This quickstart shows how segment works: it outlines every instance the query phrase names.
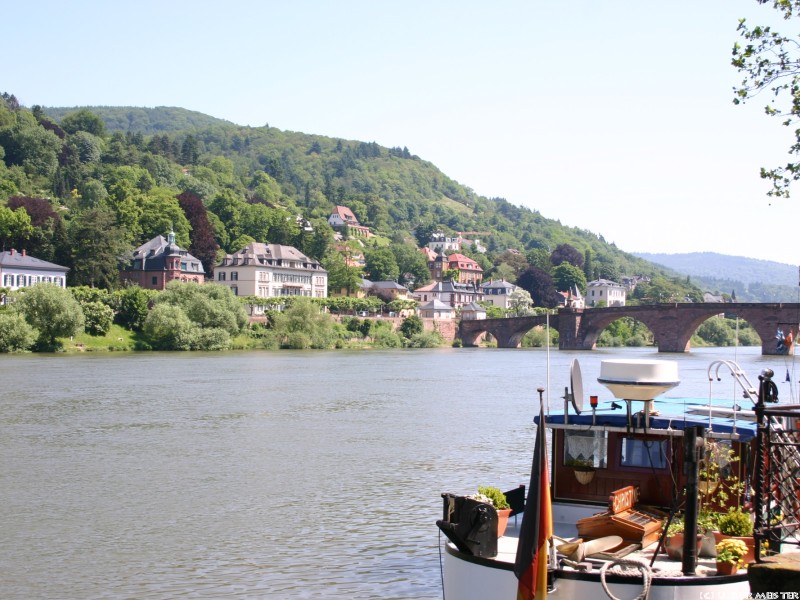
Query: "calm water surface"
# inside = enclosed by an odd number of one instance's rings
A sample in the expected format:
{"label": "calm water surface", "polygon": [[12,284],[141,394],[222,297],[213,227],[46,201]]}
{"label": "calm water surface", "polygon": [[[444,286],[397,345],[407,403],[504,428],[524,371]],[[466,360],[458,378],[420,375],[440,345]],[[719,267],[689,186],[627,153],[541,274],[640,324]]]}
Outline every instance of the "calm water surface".
{"label": "calm water surface", "polygon": [[[437,527],[441,492],[472,493],[480,483],[508,489],[527,482],[538,386],[548,386],[546,350],[448,349],[427,351],[187,353],[62,356],[2,356],[0,378],[5,392],[0,401],[0,594],[4,599],[181,598],[441,598]],[[571,359],[580,357],[586,394],[609,395],[596,381],[602,358],[626,356],[679,359],[682,384],[669,395],[709,395],[706,367],[715,358],[733,359],[733,350],[703,350],[675,357],[639,349],[580,353],[550,351],[550,403],[560,405]],[[761,357],[755,348],[737,351],[753,382],[762,367],[773,367],[784,400],[791,384],[783,382],[785,369],[798,381],[792,360]],[[725,382],[712,393],[724,395],[733,386]]]}

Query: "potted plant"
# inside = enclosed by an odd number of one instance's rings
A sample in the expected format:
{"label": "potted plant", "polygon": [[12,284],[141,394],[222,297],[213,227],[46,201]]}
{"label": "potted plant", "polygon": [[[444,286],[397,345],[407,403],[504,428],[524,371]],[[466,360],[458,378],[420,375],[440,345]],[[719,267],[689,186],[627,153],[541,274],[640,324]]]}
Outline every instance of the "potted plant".
{"label": "potted plant", "polygon": [[505,494],[498,488],[489,486],[479,486],[477,494],[471,497],[476,500],[492,505],[496,510],[498,518],[498,530],[497,534],[498,538],[503,536],[506,529],[511,510],[510,506],[507,501]]}
{"label": "potted plant", "polygon": [[729,538],[721,541],[716,545],[716,550],[717,554],[716,559],[717,573],[720,575],[729,575],[734,573],[744,565],[744,557],[748,554],[748,549],[745,543],[741,540],[733,538]]}
{"label": "potted plant", "polygon": [[718,530],[715,534],[717,545],[727,539],[732,539],[740,541],[746,546],[747,552],[743,558],[744,562],[753,562],[755,558],[755,547],[753,535],[753,522],[749,514],[745,513],[740,508],[731,509],[726,513],[719,516],[717,520]]}
{"label": "potted plant", "polygon": [[700,552],[699,556],[712,557],[716,557],[716,552],[715,547],[716,541],[714,532],[718,530],[717,522],[719,515],[718,513],[701,507],[699,512],[697,521],[698,531],[702,536],[702,540]]}
{"label": "potted plant", "polygon": [[[685,523],[683,514],[676,514],[667,529],[667,534],[664,544],[664,549],[671,560],[681,560],[683,554]],[[697,535],[697,551],[699,556],[703,537],[699,532]]]}
{"label": "potted plant", "polygon": [[568,458],[565,462],[566,466],[572,467],[576,478],[582,485],[586,485],[592,481],[595,473],[595,468],[592,460],[583,458]]}

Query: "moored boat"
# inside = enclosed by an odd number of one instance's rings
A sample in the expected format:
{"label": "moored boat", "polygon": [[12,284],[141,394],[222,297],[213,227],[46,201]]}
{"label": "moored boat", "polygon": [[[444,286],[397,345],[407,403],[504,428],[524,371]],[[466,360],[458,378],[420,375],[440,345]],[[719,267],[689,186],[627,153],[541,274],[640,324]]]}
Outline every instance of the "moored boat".
{"label": "moored boat", "polygon": [[[443,589],[446,600],[467,600],[482,598],[517,598],[520,574],[534,561],[546,561],[549,598],[648,598],[652,600],[745,597],[751,592],[745,567],[724,575],[714,556],[714,545],[700,549],[706,521],[698,524],[701,514],[722,514],[731,507],[744,506],[755,521],[756,560],[800,549],[798,512],[799,480],[780,464],[798,464],[800,442],[798,422],[791,410],[772,417],[766,405],[777,402],[777,390],[768,371],[762,372],[756,389],[734,362],[720,361],[709,366],[709,379],[719,378],[721,370],[735,377],[743,397],[724,400],[661,397],[663,393],[679,384],[677,363],[660,360],[602,361],[599,380],[614,396],[601,401],[594,394],[584,406],[579,366],[573,361],[570,389],[565,392],[563,410],[543,412],[535,419],[539,440],[547,439],[548,473],[537,472],[536,452],[521,525],[517,514],[501,538],[493,530],[492,509],[467,498],[444,493],[443,518],[436,523],[447,538],[443,543]],[[541,521],[542,510],[537,498],[545,495],[551,517],[545,556],[529,539],[532,523]],[[680,561],[664,553],[668,527],[679,515],[685,532]],[[780,443],[770,445],[768,429],[778,436]]]}

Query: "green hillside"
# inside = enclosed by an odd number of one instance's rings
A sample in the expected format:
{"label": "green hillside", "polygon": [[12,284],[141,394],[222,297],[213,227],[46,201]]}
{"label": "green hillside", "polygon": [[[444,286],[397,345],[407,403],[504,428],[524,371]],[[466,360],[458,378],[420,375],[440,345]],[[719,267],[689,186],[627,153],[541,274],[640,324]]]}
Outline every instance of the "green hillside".
{"label": "green hillside", "polygon": [[[280,130],[274,127],[245,127],[179,108],[90,107],[86,108],[22,107],[6,92],[0,105],[0,199],[9,209],[24,208],[33,222],[29,233],[9,216],[3,239],[4,247],[25,247],[42,258],[70,266],[74,280],[112,286],[113,272],[109,265],[89,256],[112,255],[174,228],[178,242],[213,268],[213,260],[197,249],[210,246],[209,235],[220,252],[233,252],[253,240],[293,245],[329,266],[333,260],[334,236],[326,221],[335,205],[345,205],[378,236],[361,245],[365,254],[387,245],[398,258],[400,245],[416,248],[429,232],[473,232],[488,249],[487,254],[470,253],[490,276],[512,279],[534,267],[554,275],[551,255],[563,244],[575,249],[573,264],[580,263],[587,276],[618,279],[623,275],[668,275],[667,271],[605,242],[601,234],[564,226],[534,210],[513,205],[504,199],[479,196],[406,148],[386,148],[374,143]],[[658,296],[682,298],[698,291],[680,280],[665,284]],[[95,242],[90,253],[85,247],[89,238]],[[49,211],[37,200],[47,200]],[[313,228],[302,227],[304,218]],[[365,272],[374,278],[383,273]]]}
{"label": "green hillside", "polygon": [[737,256],[731,256],[708,252],[693,253],[663,254],[637,253],[639,257],[667,268],[678,273],[690,276],[693,282],[704,290],[719,294],[734,295],[739,302],[797,302],[800,291],[798,284],[798,266]]}

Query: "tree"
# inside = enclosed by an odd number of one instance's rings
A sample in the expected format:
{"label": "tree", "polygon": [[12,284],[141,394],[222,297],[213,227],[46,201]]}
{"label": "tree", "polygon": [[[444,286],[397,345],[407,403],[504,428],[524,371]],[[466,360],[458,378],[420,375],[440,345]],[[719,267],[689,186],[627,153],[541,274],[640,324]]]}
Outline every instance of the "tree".
{"label": "tree", "polygon": [[219,247],[215,239],[214,232],[208,217],[208,213],[200,197],[190,192],[182,192],[177,198],[180,206],[187,218],[191,227],[190,238],[191,242],[189,248],[190,253],[201,261],[207,277],[213,277],[213,271],[216,264],[216,253]]}
{"label": "tree", "polygon": [[351,266],[340,252],[332,250],[322,259],[321,263],[328,273],[328,289],[335,293],[339,293],[344,289],[348,295],[359,289],[361,285],[362,277],[361,269],[356,266]]}
{"label": "tree", "polygon": [[111,289],[115,288],[119,281],[119,266],[126,252],[130,250],[123,233],[116,225],[114,214],[109,209],[99,208],[80,212],[69,224],[68,231],[72,255],[71,257],[72,269],[69,274],[73,285],[86,285]]}
{"label": "tree", "polygon": [[416,228],[414,232],[415,237],[420,248],[421,247],[426,247],[431,240],[432,235],[437,232],[440,228],[438,225],[432,222],[426,222],[428,223],[419,224]]}
{"label": "tree", "polygon": [[370,280],[375,281],[397,281],[400,274],[400,270],[394,254],[388,247],[382,247],[365,252],[365,269]]}
{"label": "tree", "polygon": [[421,318],[415,315],[411,315],[403,320],[399,328],[400,333],[406,338],[409,339],[424,332],[424,323]]}
{"label": "tree", "polygon": [[399,272],[399,278],[398,282],[405,285],[411,282],[417,287],[427,284],[431,279],[430,272],[428,268],[427,261],[424,254],[410,244],[393,244],[389,247],[394,256],[398,266]]}
{"label": "tree", "polygon": [[587,248],[584,255],[584,261],[583,270],[586,281],[590,281],[594,279],[594,268],[592,250],[589,248]]}
{"label": "tree", "polygon": [[65,115],[62,119],[60,125],[67,133],[74,134],[80,131],[86,132],[98,137],[102,137],[105,132],[105,125],[102,119],[98,115],[87,109],[82,109]]}
{"label": "tree", "polygon": [[163,304],[168,304],[180,307],[191,322],[201,328],[216,328],[224,330],[232,335],[236,334],[247,324],[248,317],[241,303],[228,287],[212,283],[201,285],[176,281],[168,283],[165,290],[156,297],[156,306]]}
{"label": "tree", "polygon": [[583,271],[578,267],[567,262],[563,262],[553,269],[553,280],[558,291],[569,291],[573,290],[577,287],[580,291],[585,291],[587,283]]}
{"label": "tree", "polygon": [[529,292],[521,288],[516,288],[509,296],[509,314],[516,316],[523,316],[529,314],[533,301]]}
{"label": "tree", "polygon": [[117,307],[115,318],[117,322],[122,326],[137,332],[142,330],[144,323],[149,312],[149,305],[153,300],[157,293],[153,290],[147,290],[135,285],[126,287],[115,293],[115,303]]}
{"label": "tree", "polygon": [[6,353],[15,352],[24,352],[32,347],[36,339],[36,332],[32,326],[27,322],[21,313],[13,311],[0,312],[0,352]]}
{"label": "tree", "polygon": [[150,311],[144,323],[143,332],[146,339],[153,349],[160,350],[190,350],[194,326],[180,306],[165,303],[156,306]]}
{"label": "tree", "polygon": [[578,268],[582,268],[584,264],[584,255],[574,247],[568,244],[559,244],[551,254],[550,259],[553,266],[557,266],[566,262]]}
{"label": "tree", "polygon": [[242,227],[243,213],[248,205],[231,190],[224,190],[217,194],[209,206],[209,210],[221,219],[224,224],[228,237],[232,240],[238,238],[242,233]]}
{"label": "tree", "polygon": [[[780,118],[783,125],[794,128],[795,143],[790,147],[790,154],[797,156],[800,152],[800,129],[795,124],[800,116],[800,46],[795,36],[785,36],[768,26],[750,26],[745,19],[740,19],[738,31],[745,44],[734,43],[732,65],[745,76],[740,85],[734,88],[734,105],[742,104],[758,95],[765,90],[771,90],[771,99],[765,107],[766,114]],[[771,196],[789,197],[789,185],[800,178],[800,162],[795,160],[787,163],[785,167],[778,167],[770,169],[761,168],[761,177],[772,181],[773,188],[767,194]],[[775,0],[772,5],[786,21],[800,15],[800,0]],[[767,0],[758,0],[762,5]]]}
{"label": "tree", "polygon": [[517,281],[518,285],[530,293],[531,297],[536,305],[548,308],[555,307],[558,303],[558,295],[551,277],[548,273],[536,267],[529,267],[520,276]]}
{"label": "tree", "polygon": [[13,248],[15,244],[26,243],[33,232],[30,217],[23,207],[13,210],[5,206],[0,206],[0,249],[5,250]]}
{"label": "tree", "polygon": [[338,337],[332,317],[328,314],[321,311],[319,305],[305,298],[299,298],[288,307],[274,316],[273,327],[276,336],[279,340],[281,347],[295,349],[325,349],[334,347]]}
{"label": "tree", "polygon": [[84,325],[84,315],[79,303],[67,289],[53,284],[40,283],[33,286],[21,289],[14,293],[15,300],[14,309],[24,315],[26,321],[40,333],[37,342],[38,348],[44,350],[54,350],[60,345],[56,342],[58,337],[70,337],[82,332]]}
{"label": "tree", "polygon": [[97,301],[93,301],[80,304],[84,315],[86,333],[95,336],[102,336],[107,334],[111,328],[113,322],[114,314],[113,310],[105,304]]}

